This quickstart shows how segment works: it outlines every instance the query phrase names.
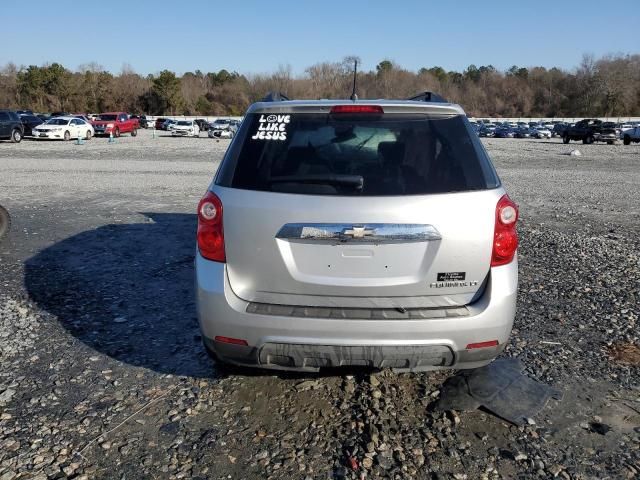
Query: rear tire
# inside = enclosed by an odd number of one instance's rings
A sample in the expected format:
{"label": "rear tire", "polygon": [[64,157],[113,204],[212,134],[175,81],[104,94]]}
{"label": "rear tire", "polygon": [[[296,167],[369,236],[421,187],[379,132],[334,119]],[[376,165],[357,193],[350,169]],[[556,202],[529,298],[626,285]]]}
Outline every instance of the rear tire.
{"label": "rear tire", "polygon": [[134,128],[131,133],[132,138],[133,137],[137,136],[137,129]]}
{"label": "rear tire", "polygon": [[623,144],[626,145],[630,145],[631,141],[631,140],[630,136],[626,135],[625,135],[623,139]]}
{"label": "rear tire", "polygon": [[12,131],[11,138],[11,142],[14,143],[20,143],[22,139],[22,133],[19,129],[15,129]]}
{"label": "rear tire", "polygon": [[570,139],[568,135],[564,135],[563,138],[563,142],[564,144],[568,144],[570,140]]}
{"label": "rear tire", "polygon": [[0,240],[2,240],[8,233],[10,229],[11,223],[11,219],[7,210],[0,206]]}
{"label": "rear tire", "polygon": [[591,144],[594,143],[594,137],[592,136],[587,136],[583,141],[583,143],[587,144]]}
{"label": "rear tire", "polygon": [[114,137],[118,138],[119,136],[120,138],[120,132],[119,128],[116,128],[114,131]]}
{"label": "rear tire", "polygon": [[607,144],[610,145],[614,145],[615,141],[607,141]]}

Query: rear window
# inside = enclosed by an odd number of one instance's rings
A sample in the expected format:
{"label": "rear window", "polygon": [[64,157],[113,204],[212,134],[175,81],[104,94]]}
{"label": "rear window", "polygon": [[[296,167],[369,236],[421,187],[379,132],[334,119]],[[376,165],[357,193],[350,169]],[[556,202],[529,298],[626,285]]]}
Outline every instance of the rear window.
{"label": "rear window", "polygon": [[430,194],[489,189],[499,186],[499,180],[477,136],[471,130],[465,117],[460,115],[442,117],[396,114],[347,116],[302,113],[286,115],[255,114],[248,116],[243,125],[242,137],[223,164],[217,180],[218,184],[240,189],[321,195],[352,195],[373,196]]}

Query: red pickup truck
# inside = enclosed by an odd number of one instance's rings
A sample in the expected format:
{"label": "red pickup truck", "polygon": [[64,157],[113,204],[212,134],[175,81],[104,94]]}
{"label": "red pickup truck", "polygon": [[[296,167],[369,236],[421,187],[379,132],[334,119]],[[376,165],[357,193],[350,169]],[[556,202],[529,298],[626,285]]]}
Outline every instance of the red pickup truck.
{"label": "red pickup truck", "polygon": [[124,133],[131,133],[131,136],[136,136],[139,124],[137,119],[131,119],[127,113],[123,112],[110,112],[99,114],[92,123],[95,131],[95,135],[108,135],[113,134],[114,137],[118,137]]}

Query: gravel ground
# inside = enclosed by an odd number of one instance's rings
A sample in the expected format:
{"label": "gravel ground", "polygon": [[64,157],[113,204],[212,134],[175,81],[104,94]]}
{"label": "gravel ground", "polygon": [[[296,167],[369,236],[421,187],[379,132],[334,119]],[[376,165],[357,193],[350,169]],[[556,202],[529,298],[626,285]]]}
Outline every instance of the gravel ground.
{"label": "gravel ground", "polygon": [[[439,413],[431,408],[448,373],[401,374],[355,370],[301,376],[214,367],[200,346],[193,296],[194,207],[207,186],[229,142],[224,140],[172,138],[141,132],[137,138],[121,137],[115,145],[96,138],[84,145],[34,141],[0,145],[0,202],[10,210],[14,222],[11,234],[0,246],[0,480],[63,478],[211,478],[354,478],[479,479],[512,478],[616,479],[640,477],[639,258],[640,150],[637,146],[563,145],[558,141],[490,139],[484,142],[507,188],[521,208],[520,292],[515,329],[504,355],[521,357],[528,374],[565,392],[562,402],[552,401],[527,427],[513,427],[484,411]],[[566,156],[572,147],[581,150],[582,157]]]}

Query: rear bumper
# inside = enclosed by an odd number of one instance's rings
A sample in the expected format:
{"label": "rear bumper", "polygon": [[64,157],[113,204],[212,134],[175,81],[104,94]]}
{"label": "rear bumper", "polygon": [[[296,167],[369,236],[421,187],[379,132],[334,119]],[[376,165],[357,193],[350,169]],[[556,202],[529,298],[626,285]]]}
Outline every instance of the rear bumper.
{"label": "rear bumper", "polygon": [[[517,289],[517,260],[508,265],[492,269],[489,281],[481,298],[468,307],[470,315],[465,317],[418,319],[394,319],[388,320],[319,318],[266,315],[246,312],[248,302],[236,296],[229,285],[225,265],[204,259],[196,253],[196,288],[199,323],[206,346],[223,360],[234,364],[287,370],[314,371],[326,366],[357,365],[376,367],[390,367],[402,370],[418,371],[448,368],[475,368],[489,363],[504,349],[512,328],[515,313]],[[498,340],[498,346],[466,350],[467,344]],[[247,346],[219,342],[214,340],[216,336],[246,340]]]}

